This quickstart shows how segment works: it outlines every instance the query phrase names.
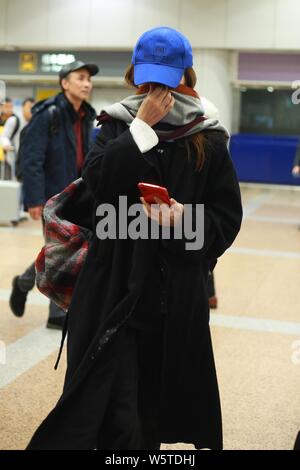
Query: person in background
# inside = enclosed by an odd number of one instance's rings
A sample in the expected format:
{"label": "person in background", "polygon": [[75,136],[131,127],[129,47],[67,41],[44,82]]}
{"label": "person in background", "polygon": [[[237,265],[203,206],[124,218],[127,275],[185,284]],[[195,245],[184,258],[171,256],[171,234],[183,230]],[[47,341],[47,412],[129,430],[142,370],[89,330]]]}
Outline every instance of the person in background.
{"label": "person in background", "polygon": [[296,153],[293,164],[292,172],[293,176],[298,177],[300,177],[300,140],[299,143],[297,147]]}
{"label": "person in background", "polygon": [[19,140],[20,123],[20,119],[14,112],[12,98],[6,97],[2,105],[2,110],[1,119],[3,126],[3,130],[1,134],[1,146],[4,152],[5,158],[5,179],[15,179],[15,174],[16,154],[18,146]]}
{"label": "person in background", "polygon": [[[87,103],[92,89],[91,77],[99,72],[98,65],[88,64],[79,60],[63,66],[59,74],[59,81],[62,91],[54,97],[37,103],[32,109],[33,116],[27,128],[22,146],[22,169],[24,200],[24,204],[33,220],[41,220],[43,208],[47,200],[64,189],[70,183],[80,177],[85,157],[92,145],[92,135],[93,125],[96,115],[95,110]],[[26,301],[28,293],[35,285],[35,266],[33,262],[23,274],[14,277],[12,284],[12,290],[9,302],[11,310],[16,316],[20,317],[24,314]],[[50,304],[47,328],[62,329],[66,313],[51,301]]]}
{"label": "person in background", "polygon": [[16,175],[17,179],[21,182],[23,178],[22,177],[22,153],[24,150],[24,146],[25,138],[29,123],[32,117],[32,108],[35,103],[34,98],[28,97],[23,100],[22,106],[22,112],[21,127],[19,139],[19,146],[17,150],[16,167]]}
{"label": "person in background", "polygon": [[[9,118],[16,115],[14,113],[12,98],[6,97],[1,104],[1,112],[0,119],[1,125],[4,125]],[[17,121],[18,120],[15,120],[15,124]]]}
{"label": "person in background", "polygon": [[[293,164],[292,173],[292,175],[296,178],[300,178],[300,140],[297,147],[296,153]],[[300,230],[300,226],[298,226],[298,230]]]}
{"label": "person in background", "polygon": [[5,118],[3,112],[3,104],[4,104],[2,100],[1,99],[0,106],[0,127],[3,127],[5,122]]}
{"label": "person in background", "polygon": [[4,103],[0,102],[0,179],[4,179],[4,173],[5,157],[4,150],[2,146],[2,143],[1,136],[3,132],[4,126],[4,120],[2,114],[3,104]]}
{"label": "person in background", "polygon": [[34,98],[28,97],[23,100],[22,107],[21,125],[20,128],[19,140],[16,157],[15,172],[16,179],[21,183],[20,204],[20,212],[18,221],[13,221],[13,224],[16,225],[20,222],[27,220],[27,216],[23,210],[24,206],[23,196],[22,177],[22,170],[21,166],[22,158],[22,152],[24,148],[24,142],[27,129],[30,121],[32,117],[32,108],[35,102]]}

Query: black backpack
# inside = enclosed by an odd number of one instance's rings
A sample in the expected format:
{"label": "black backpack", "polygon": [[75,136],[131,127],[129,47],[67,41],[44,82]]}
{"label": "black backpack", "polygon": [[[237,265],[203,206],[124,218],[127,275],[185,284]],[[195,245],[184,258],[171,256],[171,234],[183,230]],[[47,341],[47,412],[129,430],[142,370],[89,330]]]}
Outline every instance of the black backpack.
{"label": "black backpack", "polygon": [[51,104],[48,108],[48,113],[49,111],[50,116],[49,133],[50,137],[58,133],[59,127],[59,112],[58,108],[55,104]]}

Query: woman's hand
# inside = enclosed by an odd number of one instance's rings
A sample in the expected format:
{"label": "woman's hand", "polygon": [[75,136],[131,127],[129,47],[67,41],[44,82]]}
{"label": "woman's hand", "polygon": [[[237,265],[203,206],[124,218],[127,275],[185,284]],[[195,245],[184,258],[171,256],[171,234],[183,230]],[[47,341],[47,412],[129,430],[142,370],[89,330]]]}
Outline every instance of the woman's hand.
{"label": "woman's hand", "polygon": [[152,84],[150,84],[150,88],[148,93],[146,97],[143,101],[137,113],[136,117],[142,120],[146,123],[151,127],[152,127],[166,116],[174,106],[175,100],[174,98],[167,88],[160,86],[155,86]]}
{"label": "woman's hand", "polygon": [[163,201],[156,197],[154,199],[156,203],[155,205],[147,203],[142,196],[140,199],[143,205],[143,208],[146,215],[153,220],[155,220],[159,225],[168,226],[174,226],[181,221],[184,210],[183,204],[179,203],[174,199],[170,199],[171,205],[169,206],[163,202]]}
{"label": "woman's hand", "polygon": [[295,176],[299,176],[300,172],[300,166],[296,165],[295,165],[292,170],[292,174]]}

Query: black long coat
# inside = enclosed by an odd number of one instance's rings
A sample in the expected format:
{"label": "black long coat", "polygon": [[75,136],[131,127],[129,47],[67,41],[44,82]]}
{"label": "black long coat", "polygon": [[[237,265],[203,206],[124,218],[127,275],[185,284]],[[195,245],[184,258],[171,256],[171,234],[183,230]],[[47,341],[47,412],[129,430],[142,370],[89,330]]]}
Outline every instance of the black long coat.
{"label": "black long coat", "polygon": [[[219,396],[209,328],[209,314],[207,288],[208,271],[215,261],[233,242],[240,228],[242,213],[240,193],[234,168],[228,152],[224,135],[216,131],[206,131],[205,162],[201,172],[194,171],[194,154],[189,160],[180,141],[159,144],[147,153],[141,154],[127,126],[122,121],[114,120],[104,124],[93,148],[86,160],[83,178],[94,200],[94,212],[100,203],[111,203],[117,207],[119,195],[128,195],[128,204],[139,202],[138,182],[143,181],[166,186],[171,197],[182,203],[205,203],[205,234],[203,247],[195,251],[185,250],[185,239],[155,240],[100,240],[94,236],[85,263],[80,274],[69,311],[68,340],[68,365],[63,393],[58,403],[35,433],[28,449],[90,449],[96,447],[96,436],[106,403],[100,388],[90,386],[97,375],[105,379],[115,338],[132,313],[138,301],[149,286],[147,278],[153,266],[161,266],[161,260],[168,275],[164,293],[167,306],[164,339],[163,380],[161,387],[161,412],[160,423],[161,442],[185,442],[200,443],[201,447],[222,449],[222,429]],[[81,216],[86,218],[87,210],[83,208]],[[77,212],[77,222],[81,219]]]}

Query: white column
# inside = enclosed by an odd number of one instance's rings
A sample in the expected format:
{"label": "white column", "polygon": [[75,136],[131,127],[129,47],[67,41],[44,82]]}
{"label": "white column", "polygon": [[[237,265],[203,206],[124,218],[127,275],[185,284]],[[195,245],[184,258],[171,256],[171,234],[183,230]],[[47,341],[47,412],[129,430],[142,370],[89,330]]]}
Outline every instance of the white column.
{"label": "white column", "polygon": [[231,53],[227,51],[204,49],[205,50],[194,49],[193,53],[194,59],[194,68],[197,75],[197,81],[196,90],[200,96],[203,96],[210,100],[218,108],[220,115],[220,120],[225,127],[231,132],[232,128],[232,90],[231,86],[232,68],[232,62]]}

